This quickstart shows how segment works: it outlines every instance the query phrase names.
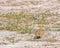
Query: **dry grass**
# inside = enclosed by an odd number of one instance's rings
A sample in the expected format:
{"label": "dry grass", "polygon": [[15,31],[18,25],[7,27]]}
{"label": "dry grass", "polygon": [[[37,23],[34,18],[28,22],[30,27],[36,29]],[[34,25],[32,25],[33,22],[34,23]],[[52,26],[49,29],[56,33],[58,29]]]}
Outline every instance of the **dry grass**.
{"label": "dry grass", "polygon": [[[53,16],[53,14],[48,14],[42,13],[37,15],[29,14],[10,14],[12,13],[5,15],[1,15],[0,18],[1,21],[0,26],[1,26],[0,29],[3,30],[4,29],[5,30],[18,31],[21,33],[26,33],[34,31],[32,30],[34,29],[28,27],[31,26],[33,24],[43,24],[47,25],[51,24],[51,22],[55,23],[53,22],[55,21],[52,21],[50,22],[46,19]],[[58,19],[57,20],[58,22]],[[57,26],[58,26],[58,25],[57,24]]]}

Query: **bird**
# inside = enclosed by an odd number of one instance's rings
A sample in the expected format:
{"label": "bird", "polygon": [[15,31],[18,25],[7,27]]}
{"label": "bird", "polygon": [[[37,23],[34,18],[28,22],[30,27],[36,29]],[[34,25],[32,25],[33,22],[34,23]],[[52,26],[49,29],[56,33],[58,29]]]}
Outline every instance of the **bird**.
{"label": "bird", "polygon": [[44,28],[42,24],[40,24],[38,25],[38,29],[35,33],[35,35],[34,39],[40,39],[44,34],[43,30],[44,31],[43,27]]}

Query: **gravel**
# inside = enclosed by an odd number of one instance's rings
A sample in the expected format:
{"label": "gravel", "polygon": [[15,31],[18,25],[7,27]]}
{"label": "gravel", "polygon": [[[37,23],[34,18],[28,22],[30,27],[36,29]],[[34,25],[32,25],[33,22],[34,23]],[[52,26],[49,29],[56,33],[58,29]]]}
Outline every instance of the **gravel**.
{"label": "gravel", "polygon": [[[0,48],[55,48],[56,47],[58,48],[60,47],[60,43],[59,43],[60,41],[59,40],[60,39],[60,32],[51,32],[50,31],[46,33],[47,37],[46,36],[41,38],[43,40],[39,41],[39,40],[27,41],[29,39],[29,37],[31,37],[31,35],[28,34],[28,33],[27,34],[18,34],[16,32],[13,31],[6,31],[6,30],[5,31],[0,31]],[[57,39],[58,41],[53,42],[53,41],[51,42],[51,40],[50,41],[45,40],[45,39],[51,39],[51,38],[54,38]],[[8,37],[7,39],[6,37]],[[12,39],[13,37],[14,39]],[[11,40],[13,40],[13,42]],[[44,39],[45,41],[43,41]],[[51,36],[51,37],[50,36]],[[54,37],[55,36],[55,37]],[[44,38],[45,38],[45,39]]]}

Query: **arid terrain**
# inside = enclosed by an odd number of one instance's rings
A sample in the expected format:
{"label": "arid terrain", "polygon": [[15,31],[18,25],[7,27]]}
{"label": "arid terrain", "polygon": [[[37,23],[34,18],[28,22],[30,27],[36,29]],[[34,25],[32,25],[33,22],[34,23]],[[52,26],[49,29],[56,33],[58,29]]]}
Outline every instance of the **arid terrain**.
{"label": "arid terrain", "polygon": [[[60,0],[1,0],[0,3],[0,48],[60,48]],[[39,39],[34,39],[35,34],[33,33],[37,32],[38,28],[38,25],[43,25],[44,33],[44,35]]]}

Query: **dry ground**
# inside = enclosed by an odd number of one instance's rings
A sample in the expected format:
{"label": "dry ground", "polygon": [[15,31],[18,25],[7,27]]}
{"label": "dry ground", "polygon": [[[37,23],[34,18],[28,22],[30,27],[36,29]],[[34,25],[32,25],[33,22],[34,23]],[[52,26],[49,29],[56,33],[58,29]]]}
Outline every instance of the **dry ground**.
{"label": "dry ground", "polygon": [[[19,34],[15,32],[3,30],[4,31],[0,31],[0,48],[60,48],[60,32],[49,32],[50,34],[51,35],[47,34],[47,38],[45,35],[45,37],[40,39],[41,40],[32,40],[32,38],[30,38],[31,36],[27,34]],[[44,40],[44,38],[45,38],[45,39]],[[30,39],[30,40],[29,41],[29,39]],[[49,40],[46,40],[47,39]],[[55,39],[56,39],[56,40],[55,41]]]}

